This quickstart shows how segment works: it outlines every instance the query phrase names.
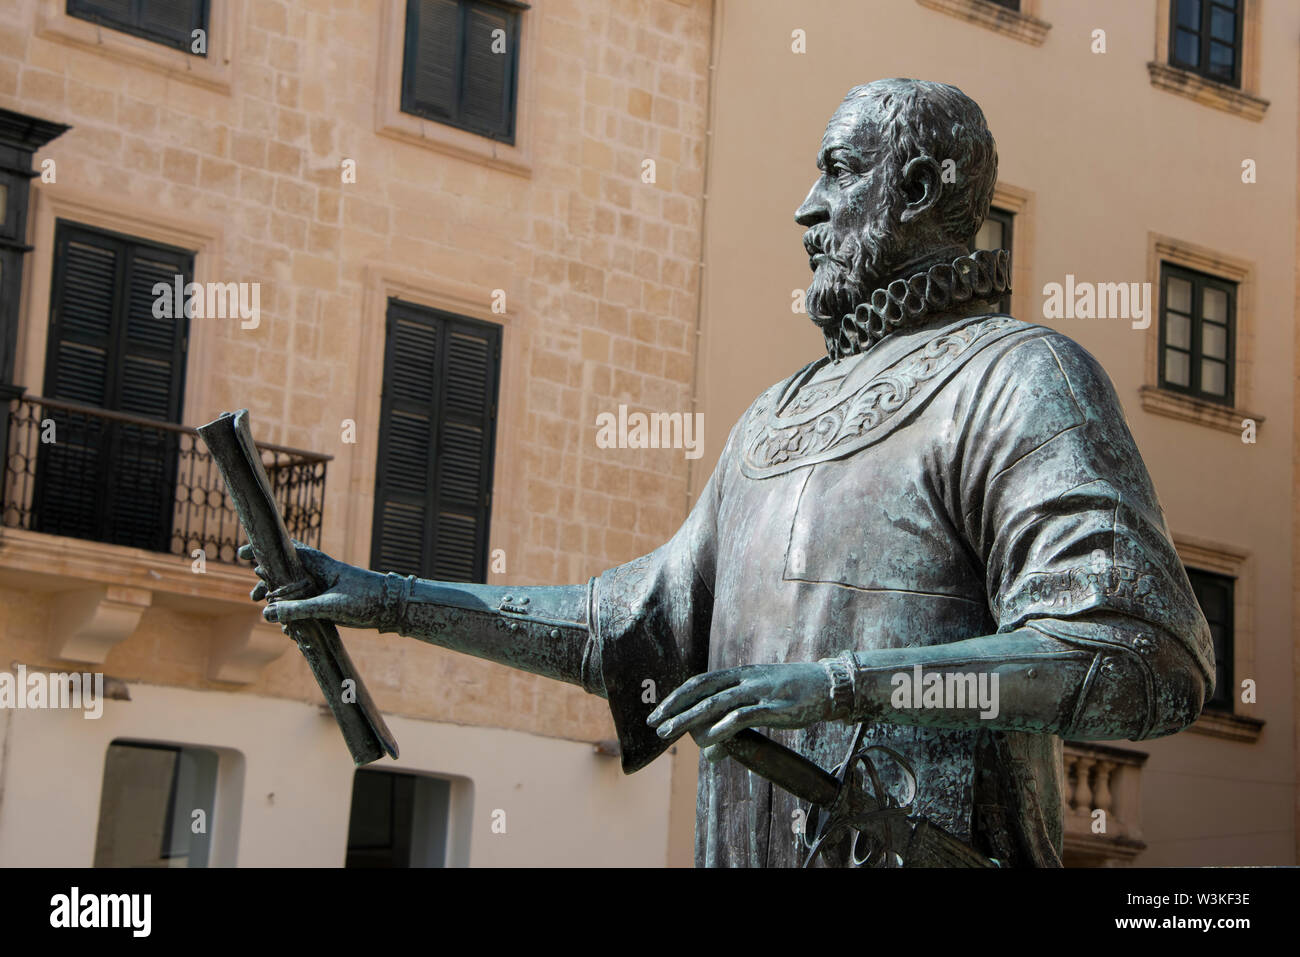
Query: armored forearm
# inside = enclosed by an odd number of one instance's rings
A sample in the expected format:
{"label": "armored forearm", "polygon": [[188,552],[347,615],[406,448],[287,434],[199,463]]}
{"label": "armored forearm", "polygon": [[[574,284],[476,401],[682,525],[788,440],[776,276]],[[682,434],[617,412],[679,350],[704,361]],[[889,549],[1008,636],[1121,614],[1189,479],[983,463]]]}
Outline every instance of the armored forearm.
{"label": "armored forearm", "polygon": [[1054,620],[1033,621],[1011,632],[942,645],[861,651],[824,662],[832,676],[835,714],[843,720],[1049,733],[1075,739],[1140,739],[1172,733],[1191,723],[1199,715],[1206,686],[1190,654],[1171,637],[1149,627],[1134,632],[1133,623],[1120,620],[1085,622]]}
{"label": "armored forearm", "polygon": [[591,585],[508,587],[431,581],[391,574],[385,577],[378,631],[397,633],[522,670],[578,685],[595,694],[604,695],[597,644],[592,638],[590,627]]}

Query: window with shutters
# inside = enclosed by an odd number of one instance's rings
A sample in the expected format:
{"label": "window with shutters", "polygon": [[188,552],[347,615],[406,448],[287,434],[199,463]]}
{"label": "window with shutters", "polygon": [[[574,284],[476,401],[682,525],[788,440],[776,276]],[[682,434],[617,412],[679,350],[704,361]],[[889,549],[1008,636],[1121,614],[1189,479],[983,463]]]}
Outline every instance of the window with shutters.
{"label": "window with shutters", "polygon": [[506,0],[407,0],[401,106],[403,111],[507,143],[514,144],[521,11],[528,9],[527,4]]}
{"label": "window with shutters", "polygon": [[178,423],[181,415],[188,328],[182,309],[155,309],[155,285],[162,282],[169,288],[192,281],[194,253],[60,220],[56,224],[50,324],[43,391],[44,396],[124,414],[119,418],[48,409],[53,441],[42,440],[37,451],[32,526],[37,531],[161,551],[169,550],[175,493],[179,433],[149,428],[147,420]]}
{"label": "window with shutters", "polygon": [[392,298],[388,303],[384,373],[371,554],[371,568],[445,581],[482,582],[486,579],[496,414],[502,331],[498,325],[457,316]]}
{"label": "window with shutters", "polygon": [[67,14],[178,49],[197,56],[206,56],[207,43],[196,44],[194,34],[196,30],[208,31],[209,9],[208,0],[67,0]]}

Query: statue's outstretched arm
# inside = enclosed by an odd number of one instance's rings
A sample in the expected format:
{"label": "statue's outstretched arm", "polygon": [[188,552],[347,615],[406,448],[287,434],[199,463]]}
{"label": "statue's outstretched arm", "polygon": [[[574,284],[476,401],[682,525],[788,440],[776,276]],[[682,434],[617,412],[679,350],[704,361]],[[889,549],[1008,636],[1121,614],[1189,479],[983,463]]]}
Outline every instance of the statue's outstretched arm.
{"label": "statue's outstretched arm", "polygon": [[313,548],[298,543],[298,553],[310,580],[268,594],[262,583],[253,590],[253,599],[269,598],[264,613],[267,620],[282,623],[309,618],[327,619],[340,625],[394,632],[532,673],[583,686],[591,693],[603,695],[604,687],[589,624],[591,585],[516,587],[441,582],[375,572],[342,563]]}

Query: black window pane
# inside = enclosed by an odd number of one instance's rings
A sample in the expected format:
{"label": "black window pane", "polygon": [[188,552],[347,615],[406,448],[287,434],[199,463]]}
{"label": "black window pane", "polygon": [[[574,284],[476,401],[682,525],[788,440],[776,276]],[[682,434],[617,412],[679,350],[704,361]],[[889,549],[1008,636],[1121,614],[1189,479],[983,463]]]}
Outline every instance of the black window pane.
{"label": "black window pane", "polygon": [[1235,55],[1233,47],[1217,42],[1210,43],[1209,71],[1212,75],[1226,81],[1231,80],[1234,71]]}
{"label": "black window pane", "polygon": [[1224,395],[1226,391],[1226,367],[1224,363],[1208,359],[1203,359],[1201,365],[1201,387],[1204,392],[1218,396]]}
{"label": "black window pane", "polygon": [[115,742],[108,747],[101,792],[100,813],[96,839],[94,867],[207,867],[209,862],[219,756],[209,749]]}
{"label": "black window pane", "polygon": [[1165,379],[1169,383],[1185,387],[1191,386],[1190,371],[1190,358],[1187,353],[1172,349],[1167,349],[1165,356]]}
{"label": "black window pane", "polygon": [[[971,250],[984,249],[1006,249],[1010,255],[1013,245],[1014,213],[995,207],[991,207],[985,219],[970,245]],[[1007,293],[999,302],[998,309],[1005,314],[1011,311],[1011,296]],[[1014,264],[1009,258],[1008,262],[1010,270],[1014,268]]]}
{"label": "black window pane", "polygon": [[1242,54],[1240,10],[1235,0],[1177,0],[1173,6],[1170,27],[1170,63],[1193,71],[1211,80],[1233,86],[1239,86]]}
{"label": "black window pane", "polygon": [[1227,576],[1188,568],[1187,573],[1195,595],[1210,628],[1215,660],[1215,690],[1205,703],[1207,709],[1232,711],[1234,701],[1233,680],[1233,629],[1235,580]]}
{"label": "black window pane", "polygon": [[1215,39],[1231,44],[1235,38],[1236,15],[1233,11],[1214,6],[1211,10],[1211,36]]}
{"label": "black window pane", "polygon": [[351,868],[445,867],[450,814],[451,782],[444,779],[406,773],[361,769],[355,773],[344,866]]}

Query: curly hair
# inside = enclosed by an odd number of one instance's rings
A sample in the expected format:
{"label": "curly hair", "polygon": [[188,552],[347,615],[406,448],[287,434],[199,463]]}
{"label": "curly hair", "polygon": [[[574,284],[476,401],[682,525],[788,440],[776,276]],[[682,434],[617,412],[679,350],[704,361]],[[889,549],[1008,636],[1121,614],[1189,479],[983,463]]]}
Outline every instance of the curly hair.
{"label": "curly hair", "polygon": [[853,87],[843,101],[867,99],[877,112],[875,118],[885,154],[890,157],[897,177],[912,158],[929,156],[941,165],[951,158],[955,169],[957,189],[944,189],[940,198],[939,221],[953,239],[964,242],[976,235],[988,212],[997,179],[997,148],[980,107],[959,89],[951,85],[906,78],[891,78]]}

